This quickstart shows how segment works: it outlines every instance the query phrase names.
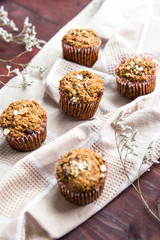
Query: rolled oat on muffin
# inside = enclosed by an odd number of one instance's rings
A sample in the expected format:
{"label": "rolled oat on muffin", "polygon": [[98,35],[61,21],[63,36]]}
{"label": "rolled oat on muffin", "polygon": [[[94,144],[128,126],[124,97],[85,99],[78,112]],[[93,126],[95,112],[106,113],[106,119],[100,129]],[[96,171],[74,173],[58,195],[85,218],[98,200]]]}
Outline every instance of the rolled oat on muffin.
{"label": "rolled oat on muffin", "polygon": [[97,33],[95,33],[92,29],[88,29],[76,28],[77,29],[72,29],[69,31],[67,33],[62,39],[62,45],[63,55],[64,59],[83,65],[90,67],[94,66],[93,65],[96,61],[98,57],[99,49],[101,44],[101,40]]}
{"label": "rolled oat on muffin", "polygon": [[156,84],[156,71],[157,67],[153,60],[153,58],[147,55],[141,56],[143,55],[139,56],[133,56],[129,58],[124,58],[121,62],[121,64],[117,67],[115,72],[117,85],[120,94],[128,98],[129,99],[134,99],[140,96],[148,94],[154,91]]}
{"label": "rolled oat on muffin", "polygon": [[98,107],[104,91],[103,81],[99,76],[88,71],[75,71],[73,72],[67,73],[60,81],[59,92],[60,96],[60,100],[59,103],[63,111],[67,114],[73,117],[81,119],[88,119],[92,117],[95,113]]}
{"label": "rolled oat on muffin", "polygon": [[73,150],[68,153],[64,155],[60,158],[56,167],[56,174],[59,187],[62,194],[67,200],[75,204],[81,205],[85,205],[90,203],[96,200],[100,195],[103,191],[105,182],[107,169],[106,162],[99,154],[89,149],[80,148],[80,149]]}
{"label": "rolled oat on muffin", "polygon": [[9,145],[14,149],[21,151],[29,151],[34,150],[40,147],[40,146],[46,137],[47,115],[45,110],[41,107],[39,103],[35,101],[25,100],[20,100],[10,104],[2,113],[1,117],[0,118],[0,125],[3,129],[3,132]]}

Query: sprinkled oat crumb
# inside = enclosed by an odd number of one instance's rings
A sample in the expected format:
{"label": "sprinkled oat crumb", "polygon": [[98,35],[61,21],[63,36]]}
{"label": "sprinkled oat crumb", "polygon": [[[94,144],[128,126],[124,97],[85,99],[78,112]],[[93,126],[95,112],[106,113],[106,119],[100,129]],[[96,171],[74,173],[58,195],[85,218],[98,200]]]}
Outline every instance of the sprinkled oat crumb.
{"label": "sprinkled oat crumb", "polygon": [[3,130],[3,134],[6,136],[9,134],[10,130],[6,128]]}
{"label": "sprinkled oat crumb", "polygon": [[10,104],[2,113],[2,114],[0,118],[0,124],[1,126],[4,130],[4,135],[8,135],[8,133],[13,137],[18,137],[26,135],[30,132],[35,133],[33,132],[39,131],[42,125],[46,118],[46,113],[44,109],[40,106],[38,102],[34,101],[24,100],[20,100]]}
{"label": "sprinkled oat crumb", "polygon": [[71,29],[62,39],[63,43],[64,43],[71,46],[78,47],[93,47],[98,45],[99,43],[100,45],[100,39],[97,33],[96,33],[91,29]]}
{"label": "sprinkled oat crumb", "polygon": [[98,186],[105,176],[106,170],[105,160],[99,154],[88,149],[76,149],[63,156],[59,161],[56,168],[58,178],[70,189],[75,192],[83,191],[87,191],[91,189],[95,189]]}
{"label": "sprinkled oat crumb", "polygon": [[71,72],[66,74],[60,81],[60,85],[59,90],[60,90],[60,94],[62,94],[66,97],[75,102],[93,102],[103,95],[104,88],[103,83],[103,81],[99,76],[92,73],[88,71],[74,71],[76,72]]}
{"label": "sprinkled oat crumb", "polygon": [[120,65],[117,70],[117,75],[122,79],[126,81],[129,80],[132,82],[136,82],[145,81],[152,78],[155,74],[156,67],[155,64],[149,59],[144,57],[142,58],[131,58],[126,60],[122,63]]}

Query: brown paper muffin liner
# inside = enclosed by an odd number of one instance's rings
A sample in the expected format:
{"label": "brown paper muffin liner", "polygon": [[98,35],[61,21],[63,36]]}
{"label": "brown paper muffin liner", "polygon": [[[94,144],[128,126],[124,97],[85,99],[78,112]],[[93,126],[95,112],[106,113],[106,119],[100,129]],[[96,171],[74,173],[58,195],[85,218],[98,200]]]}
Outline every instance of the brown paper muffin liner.
{"label": "brown paper muffin liner", "polygon": [[71,46],[70,46],[66,44],[62,41],[62,45],[63,55],[64,59],[68,60],[72,62],[79,63],[77,64],[83,65],[88,67],[92,67],[94,63],[95,63],[98,58],[99,49],[101,44],[101,40],[98,41],[100,41],[98,45],[94,47],[84,48],[78,48]]}
{"label": "brown paper muffin liner", "polygon": [[86,205],[96,200],[100,195],[103,191],[105,182],[105,178],[104,177],[104,181],[101,182],[99,186],[95,190],[91,190],[84,192],[77,193],[77,192],[70,191],[63,183],[58,180],[58,184],[61,192],[64,197],[64,198],[73,203],[79,205]]}
{"label": "brown paper muffin liner", "polygon": [[156,75],[153,75],[152,78],[145,81],[139,82],[132,82],[128,80],[124,80],[120,78],[117,74],[117,70],[119,65],[125,61],[127,59],[132,57],[137,58],[144,57],[152,60],[155,64],[156,69],[158,65],[154,59],[151,55],[147,53],[137,55],[133,54],[126,56],[122,59],[121,59],[119,64],[115,66],[115,74],[118,90],[122,96],[123,96],[129,99],[133,99],[132,100],[140,96],[148,94],[154,91],[156,84]]}
{"label": "brown paper muffin liner", "polygon": [[127,82],[122,79],[121,79],[117,77],[116,78],[118,90],[122,96],[124,96],[128,98],[129,99],[134,99],[138,97],[139,96],[145,95],[151,93],[155,89],[156,81],[156,75],[153,79],[149,79],[148,81],[135,83],[133,82]]}
{"label": "brown paper muffin liner", "polygon": [[92,117],[94,117],[93,116],[97,110],[98,106],[102,97],[101,95],[95,102],[89,103],[78,103],[71,101],[70,100],[70,99],[66,97],[61,93],[60,94],[60,99],[59,103],[62,109],[67,115],[80,119],[88,119]]}
{"label": "brown paper muffin liner", "polygon": [[20,137],[12,137],[9,133],[6,137],[6,139],[11,148],[16,149],[16,150],[25,152],[34,150],[40,147],[40,146],[45,139],[46,138],[47,128],[47,119],[46,119],[43,124],[41,128],[38,132],[30,133],[26,136],[27,135]]}

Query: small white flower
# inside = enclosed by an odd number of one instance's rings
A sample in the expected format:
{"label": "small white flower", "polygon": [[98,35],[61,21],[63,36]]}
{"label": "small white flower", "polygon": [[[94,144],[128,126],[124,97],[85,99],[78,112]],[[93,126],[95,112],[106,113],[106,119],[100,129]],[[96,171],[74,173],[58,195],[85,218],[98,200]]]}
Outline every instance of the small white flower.
{"label": "small white flower", "polygon": [[122,123],[118,122],[117,125],[118,129],[121,130],[125,130],[126,128]]}
{"label": "small white flower", "polygon": [[125,145],[125,147],[132,151],[134,150],[135,144],[132,142],[128,140]]}
{"label": "small white flower", "polygon": [[6,67],[9,72],[11,68],[11,67],[12,66],[8,65]]}
{"label": "small white flower", "polygon": [[45,44],[46,42],[42,40],[37,39],[36,36],[35,26],[33,26],[30,22],[29,24],[29,19],[30,18],[26,17],[24,23],[23,29],[21,33],[14,37],[14,41],[19,43],[25,45],[26,51],[32,51],[33,47],[35,47],[39,49],[41,49],[41,45]]}
{"label": "small white flower", "polygon": [[124,133],[123,135],[126,139],[130,139],[131,137],[131,133]]}
{"label": "small white flower", "polygon": [[0,28],[0,37],[3,41],[8,42],[12,41],[13,39],[13,37],[11,33],[9,33],[1,27]]}
{"label": "small white flower", "polygon": [[4,6],[1,6],[0,11],[0,25],[3,26],[7,26],[11,28],[12,30],[17,31],[18,31],[18,29],[12,19],[11,21],[8,17],[8,12],[4,10]]}
{"label": "small white flower", "polygon": [[10,26],[14,31],[18,31],[20,29],[18,29],[13,21],[14,20],[10,20]]}
{"label": "small white flower", "polygon": [[153,141],[149,146],[145,154],[144,158],[144,162],[147,162],[145,163],[149,162],[158,164],[160,162],[157,160],[158,158],[156,154],[153,150]]}
{"label": "small white flower", "polygon": [[12,73],[16,73],[14,74],[18,75],[20,74],[20,72],[18,68],[14,68],[16,69],[12,70]]}
{"label": "small white flower", "polygon": [[26,17],[24,22],[24,26],[27,27],[31,27],[32,25],[33,24],[29,23],[29,17]]}
{"label": "small white flower", "polygon": [[132,127],[127,125],[125,128],[125,129],[132,130]]}

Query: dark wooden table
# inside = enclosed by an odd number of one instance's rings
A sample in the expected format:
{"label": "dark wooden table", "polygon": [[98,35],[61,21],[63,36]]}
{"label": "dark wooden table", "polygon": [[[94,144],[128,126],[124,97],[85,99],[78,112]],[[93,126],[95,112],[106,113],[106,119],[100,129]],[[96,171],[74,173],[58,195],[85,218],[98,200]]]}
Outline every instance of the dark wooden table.
{"label": "dark wooden table", "polygon": [[[102,210],[88,220],[76,229],[69,233],[61,239],[74,240],[72,239],[87,240],[91,240],[93,239],[98,240],[102,239],[113,240],[160,240],[160,224],[151,216],[149,214],[135,191],[132,187],[130,187],[122,193]],[[31,22],[36,26],[37,36],[40,39],[47,41],[63,26],[83,9],[92,0],[26,0],[28,1],[20,0],[1,0],[0,2],[5,8],[9,12],[9,16],[14,20],[19,28],[22,28],[25,17],[28,16]],[[157,214],[157,199],[160,194],[160,166],[156,165],[152,166],[151,171],[144,174],[141,178],[141,184],[144,196],[152,210]],[[8,44],[0,41],[0,58],[7,59],[14,57],[24,49],[16,44]],[[27,55],[20,60],[27,63],[39,50],[35,50]],[[5,64],[0,64],[0,71],[4,73],[5,71]],[[0,79],[6,83],[9,79]]]}

